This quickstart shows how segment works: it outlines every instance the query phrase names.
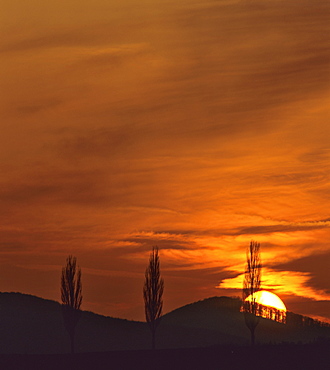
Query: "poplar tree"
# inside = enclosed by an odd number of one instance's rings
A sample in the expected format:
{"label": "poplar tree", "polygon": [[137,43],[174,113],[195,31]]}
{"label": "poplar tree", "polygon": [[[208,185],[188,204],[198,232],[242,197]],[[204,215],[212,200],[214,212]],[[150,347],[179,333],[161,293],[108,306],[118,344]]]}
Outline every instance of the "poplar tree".
{"label": "poplar tree", "polygon": [[[254,346],[255,342],[255,330],[259,322],[259,316],[257,316],[258,303],[256,301],[256,297],[255,293],[260,290],[261,284],[261,273],[262,267],[260,253],[260,243],[254,242],[256,241],[251,241],[246,254],[247,261],[246,265],[244,281],[243,286],[243,309],[245,318],[245,322],[251,334],[251,345]],[[248,301],[246,299],[249,297]]]}
{"label": "poplar tree", "polygon": [[74,345],[75,333],[75,329],[81,315],[82,294],[81,271],[79,267],[77,269],[76,258],[70,255],[66,261],[66,266],[62,268],[61,283],[61,289],[62,311],[64,325],[70,337],[71,349],[71,353],[73,354],[75,349]]}
{"label": "poplar tree", "polygon": [[146,320],[150,328],[152,337],[152,349],[155,349],[156,345],[155,339],[156,335],[156,330],[160,322],[162,313],[163,303],[164,280],[160,277],[160,263],[158,251],[158,247],[153,247],[151,254],[150,252],[149,264],[145,272],[145,281],[143,289],[143,294],[145,306],[145,314]]}

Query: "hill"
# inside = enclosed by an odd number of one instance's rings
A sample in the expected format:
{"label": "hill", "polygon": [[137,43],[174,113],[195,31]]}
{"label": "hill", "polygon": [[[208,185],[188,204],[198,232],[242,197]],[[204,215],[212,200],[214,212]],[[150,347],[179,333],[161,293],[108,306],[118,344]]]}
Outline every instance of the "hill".
{"label": "hill", "polygon": [[[250,340],[250,334],[245,324],[244,315],[240,312],[241,302],[240,298],[224,297],[214,297],[190,304],[175,310],[164,316],[162,323],[163,328],[161,329],[165,331],[167,326],[173,325],[180,331],[184,331],[186,328],[200,330],[207,330],[210,338],[203,338],[204,345],[237,344],[248,344]],[[258,343],[280,343],[284,342],[301,343],[306,343],[321,339],[330,337],[330,326],[323,326],[321,322],[315,321],[310,318],[289,312],[287,314],[287,324],[280,323],[267,319],[261,318],[256,329],[256,339]],[[201,344],[196,342],[195,345],[198,346]]]}
{"label": "hill", "polygon": [[[249,343],[249,332],[244,323],[244,315],[239,312],[240,299],[225,297],[215,297],[190,304],[175,310],[163,316],[157,335],[157,348],[181,348],[214,346],[226,344],[244,344]],[[0,353],[42,354],[65,353],[69,350],[69,338],[64,328],[61,313],[61,307],[58,302],[47,300],[33,296],[19,293],[0,293]],[[121,350],[144,350],[150,348],[150,332],[146,323],[131,321],[98,315],[84,310],[77,326],[76,347],[78,352],[97,352]],[[309,342],[321,337],[330,337],[330,328],[310,325],[304,326],[293,323],[289,325],[280,324],[266,319],[261,319],[256,332],[256,338],[258,343],[281,342]]]}
{"label": "hill", "polygon": [[[61,305],[57,302],[19,293],[0,293],[0,353],[64,353],[68,351],[69,345],[69,339],[63,325],[61,310]],[[84,310],[77,326],[76,340],[77,346],[77,351],[83,352],[128,349],[138,349],[147,348],[148,342],[148,329],[144,323],[131,321],[98,315]]]}

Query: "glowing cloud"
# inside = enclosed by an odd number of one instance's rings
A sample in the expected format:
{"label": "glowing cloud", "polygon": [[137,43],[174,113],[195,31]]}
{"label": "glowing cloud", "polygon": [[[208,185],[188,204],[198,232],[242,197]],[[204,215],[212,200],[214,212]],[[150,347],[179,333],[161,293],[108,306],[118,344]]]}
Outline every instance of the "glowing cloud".
{"label": "glowing cloud", "polygon": [[[274,290],[279,293],[293,295],[320,300],[325,300],[330,299],[329,294],[322,290],[316,290],[309,286],[308,283],[311,277],[311,274],[307,272],[285,271],[277,271],[264,268],[263,273],[262,287],[265,289]],[[243,283],[244,273],[233,278],[225,279],[218,285],[218,288],[231,289],[242,289]]]}

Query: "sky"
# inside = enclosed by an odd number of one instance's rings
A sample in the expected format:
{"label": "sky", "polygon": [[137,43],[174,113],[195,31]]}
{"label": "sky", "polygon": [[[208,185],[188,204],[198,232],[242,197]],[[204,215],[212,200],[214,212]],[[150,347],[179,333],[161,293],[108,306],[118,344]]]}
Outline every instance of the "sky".
{"label": "sky", "polygon": [[68,255],[75,255],[82,270],[83,309],[126,319],[144,320],[142,288],[150,251],[153,246],[159,246],[162,275],[165,281],[164,312],[212,296],[241,296],[247,248],[251,240],[260,241],[263,265],[262,287],[278,294],[290,311],[330,321],[330,17],[330,3],[322,0],[179,0],[93,0],[39,1],[1,0],[0,25],[0,110],[1,114],[0,157],[0,290],[22,292],[60,301],[60,274]]}

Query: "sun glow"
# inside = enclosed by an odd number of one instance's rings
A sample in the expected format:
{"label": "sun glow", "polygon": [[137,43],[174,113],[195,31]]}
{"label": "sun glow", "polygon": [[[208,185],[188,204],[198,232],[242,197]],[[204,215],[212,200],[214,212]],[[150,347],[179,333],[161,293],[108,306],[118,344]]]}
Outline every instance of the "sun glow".
{"label": "sun glow", "polygon": [[[286,307],[281,299],[275,294],[268,291],[262,290],[260,291],[259,291],[254,294],[255,302],[261,305],[270,307],[275,308],[278,310],[286,311]],[[251,301],[252,301],[252,297],[251,295],[246,298],[246,300]]]}
{"label": "sun glow", "polygon": [[253,303],[249,304],[248,306],[244,308],[245,312],[254,312],[255,315],[259,316],[279,322],[284,323],[286,322],[286,307],[281,299],[275,294],[268,291],[262,290],[255,293],[252,299],[252,295],[248,296],[245,301],[250,302],[255,299],[256,307],[252,308]]}

